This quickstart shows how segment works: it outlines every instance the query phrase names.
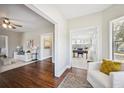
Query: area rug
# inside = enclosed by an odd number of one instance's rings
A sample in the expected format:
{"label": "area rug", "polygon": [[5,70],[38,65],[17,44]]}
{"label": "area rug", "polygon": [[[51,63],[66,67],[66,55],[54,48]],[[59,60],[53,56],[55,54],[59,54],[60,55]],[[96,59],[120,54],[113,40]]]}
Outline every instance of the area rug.
{"label": "area rug", "polygon": [[86,77],[87,75],[85,70],[83,74],[82,72],[82,75],[79,75],[69,72],[65,78],[60,84],[58,87],[59,88],[92,88],[92,87],[89,82],[88,82],[86,78],[88,77]]}

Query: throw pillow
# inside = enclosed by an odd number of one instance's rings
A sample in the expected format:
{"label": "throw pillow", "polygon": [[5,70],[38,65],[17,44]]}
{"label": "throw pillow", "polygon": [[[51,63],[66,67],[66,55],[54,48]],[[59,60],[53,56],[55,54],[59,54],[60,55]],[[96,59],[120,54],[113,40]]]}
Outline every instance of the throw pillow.
{"label": "throw pillow", "polygon": [[121,69],[121,63],[119,62],[114,62],[111,60],[109,60],[103,59],[103,61],[100,68],[100,71],[104,73],[105,74],[109,75],[111,73],[109,72],[114,72],[122,70]]}

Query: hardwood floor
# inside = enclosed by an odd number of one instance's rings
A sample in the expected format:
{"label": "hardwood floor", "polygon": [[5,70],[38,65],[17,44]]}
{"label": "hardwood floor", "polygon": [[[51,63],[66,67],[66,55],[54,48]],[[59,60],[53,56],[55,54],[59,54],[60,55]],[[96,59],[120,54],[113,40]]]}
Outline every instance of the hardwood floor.
{"label": "hardwood floor", "polygon": [[51,61],[51,59],[49,59],[39,62],[37,62],[21,67],[7,71],[0,74],[0,87],[3,88],[53,88],[58,86],[62,81],[69,71],[70,72],[77,74],[80,74],[82,70],[80,69],[73,68],[65,71],[63,75],[59,78],[54,77],[54,65]]}

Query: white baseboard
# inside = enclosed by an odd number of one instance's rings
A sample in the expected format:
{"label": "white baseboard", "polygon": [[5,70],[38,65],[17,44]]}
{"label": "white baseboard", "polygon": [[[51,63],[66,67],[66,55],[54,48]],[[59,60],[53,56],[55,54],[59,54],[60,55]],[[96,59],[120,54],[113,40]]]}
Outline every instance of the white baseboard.
{"label": "white baseboard", "polygon": [[49,57],[45,57],[41,59],[39,59],[40,61],[53,57],[51,56],[47,56]]}
{"label": "white baseboard", "polygon": [[0,73],[3,72],[13,69],[21,67],[35,62],[37,61],[23,62],[25,61],[19,61],[19,62],[9,65],[1,66]]}
{"label": "white baseboard", "polygon": [[67,66],[65,66],[59,73],[55,74],[56,77],[60,77],[67,69]]}
{"label": "white baseboard", "polygon": [[67,68],[69,69],[73,66],[68,65],[67,64]]}

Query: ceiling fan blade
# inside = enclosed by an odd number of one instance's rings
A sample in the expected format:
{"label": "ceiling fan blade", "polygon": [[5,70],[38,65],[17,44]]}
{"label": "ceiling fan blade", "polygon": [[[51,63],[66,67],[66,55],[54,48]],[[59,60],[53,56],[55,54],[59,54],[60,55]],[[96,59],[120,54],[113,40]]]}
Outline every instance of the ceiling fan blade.
{"label": "ceiling fan blade", "polygon": [[14,24],[12,24],[18,27],[24,27],[22,25]]}
{"label": "ceiling fan blade", "polygon": [[12,26],[13,29],[16,29],[16,27]]}
{"label": "ceiling fan blade", "polygon": [[21,25],[15,24],[14,22],[10,22],[12,21],[7,17],[2,17],[0,18],[2,22],[0,22],[1,23],[3,23],[7,25],[7,26],[11,26],[8,28],[16,29],[16,27],[24,27]]}

